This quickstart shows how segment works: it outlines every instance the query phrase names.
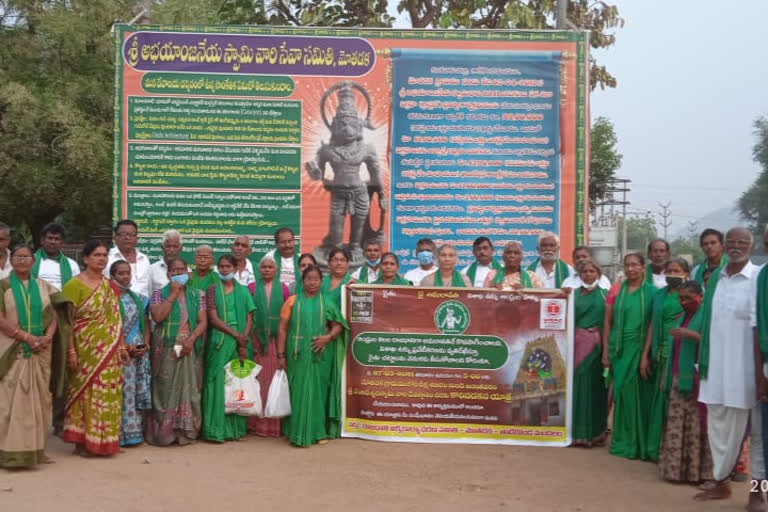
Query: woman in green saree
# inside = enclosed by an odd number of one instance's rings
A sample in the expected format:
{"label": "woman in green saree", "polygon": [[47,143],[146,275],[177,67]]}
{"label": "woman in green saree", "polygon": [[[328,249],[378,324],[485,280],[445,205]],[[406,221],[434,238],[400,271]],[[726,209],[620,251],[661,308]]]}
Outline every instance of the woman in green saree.
{"label": "woman in green saree", "polygon": [[610,453],[632,459],[647,459],[649,454],[647,443],[647,424],[653,387],[650,380],[641,379],[639,371],[640,361],[651,314],[651,302],[657,290],[652,284],[645,282],[644,277],[645,259],[639,253],[630,253],[624,256],[624,271],[626,278],[621,284],[617,297],[613,298],[609,297],[606,303],[603,333],[603,350],[602,361],[604,366],[610,366],[613,375],[614,389],[614,405],[613,428]]}
{"label": "woman in green saree", "polygon": [[689,272],[688,262],[680,257],[665,262],[665,273],[667,286],[657,291],[651,305],[651,322],[646,337],[646,341],[640,365],[641,377],[653,383],[653,390],[648,428],[648,455],[651,460],[658,461],[659,451],[666,416],[668,392],[662,382],[672,349],[672,340],[669,336],[670,330],[676,326],[677,320],[682,310],[678,296],[680,286],[687,279]]}
{"label": "woman in green saree", "polygon": [[202,422],[201,395],[204,340],[207,324],[207,308],[204,294],[189,282],[186,261],[177,257],[168,267],[169,283],[160,290],[156,290],[151,300],[150,311],[155,324],[151,341],[152,371],[152,410],[146,422],[146,438],[148,443],[160,446],[167,446],[175,442],[182,446],[198,438]]}
{"label": "woman in green saree", "polygon": [[67,355],[69,369],[69,385],[63,434],[63,441],[76,444],[75,453],[83,456],[100,455],[110,455],[118,453],[122,406],[122,366],[129,361],[129,354],[122,335],[122,320],[120,312],[119,289],[102,275],[108,260],[108,250],[104,241],[90,240],[84,245],[83,254],[86,270],[65,284],[62,292],[74,305],[72,339]]}
{"label": "woman in green saree", "polygon": [[419,286],[430,287],[472,287],[472,284],[467,276],[456,270],[455,267],[457,260],[457,252],[455,246],[448,244],[443,244],[438,250],[438,270],[424,278]]}
{"label": "woman in green saree", "polygon": [[600,266],[591,261],[586,261],[580,267],[579,276],[583,285],[573,291],[574,305],[574,355],[572,439],[574,444],[590,447],[594,445],[603,446],[605,439],[607,420],[607,392],[603,378],[601,332],[604,320],[606,291],[598,285],[601,275]]}
{"label": "woman in green saree", "polygon": [[503,254],[503,260],[504,266],[500,269],[493,269],[489,271],[485,278],[483,285],[484,288],[495,288],[507,291],[516,290],[524,288],[542,288],[543,284],[534,271],[524,269],[521,265],[523,257],[523,248],[521,243],[517,241],[513,241],[506,244]]}
{"label": "woman in green saree", "polygon": [[333,369],[337,354],[335,344],[345,328],[346,324],[336,304],[320,292],[323,273],[315,266],[305,269],[302,275],[302,292],[289,298],[282,307],[277,340],[278,352],[278,368],[287,370],[291,401],[291,415],[283,420],[283,432],[293,445],[306,447],[318,442],[325,443],[338,426],[329,429],[329,423],[340,422],[339,412],[334,410],[338,405],[331,398],[333,391]]}
{"label": "woman in green saree", "polygon": [[52,345],[57,326],[57,319],[53,312],[53,297],[59,293],[55,288],[41,279],[32,278],[29,272],[35,262],[32,249],[24,244],[11,250],[10,261],[13,269],[7,278],[0,280],[0,467],[10,468],[31,467],[46,461],[45,445],[52,412],[52,396],[50,389],[52,370]]}
{"label": "woman in green saree", "polygon": [[202,437],[210,441],[221,442],[240,439],[247,434],[247,417],[233,414],[225,414],[225,365],[235,359],[244,360],[253,358],[253,348],[250,338],[252,323],[252,313],[255,309],[252,296],[248,289],[235,281],[236,259],[228,254],[220,257],[218,263],[220,281],[208,288],[206,298],[208,313],[209,332],[205,355],[203,395],[203,418]]}
{"label": "woman in green saree", "polygon": [[399,259],[393,252],[387,252],[382,254],[380,262],[380,274],[377,280],[372,284],[381,284],[407,286],[413,286],[413,284],[399,275]]}
{"label": "woman in green saree", "polygon": [[194,252],[194,269],[189,274],[189,286],[198,289],[204,293],[219,280],[219,276],[212,267],[214,262],[214,254],[212,248],[208,245],[204,244],[197,247]]}

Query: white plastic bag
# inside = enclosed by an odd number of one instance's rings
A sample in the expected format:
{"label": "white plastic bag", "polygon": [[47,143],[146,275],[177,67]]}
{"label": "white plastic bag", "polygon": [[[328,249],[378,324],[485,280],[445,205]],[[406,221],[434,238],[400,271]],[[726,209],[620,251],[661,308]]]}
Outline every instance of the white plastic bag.
{"label": "white plastic bag", "polygon": [[250,360],[240,361],[236,359],[225,365],[225,413],[238,415],[263,417],[263,412],[260,387],[257,377],[263,367]]}
{"label": "white plastic bag", "polygon": [[290,393],[288,379],[285,370],[277,370],[274,375],[269,387],[267,399],[264,410],[264,416],[270,418],[281,418],[291,414]]}

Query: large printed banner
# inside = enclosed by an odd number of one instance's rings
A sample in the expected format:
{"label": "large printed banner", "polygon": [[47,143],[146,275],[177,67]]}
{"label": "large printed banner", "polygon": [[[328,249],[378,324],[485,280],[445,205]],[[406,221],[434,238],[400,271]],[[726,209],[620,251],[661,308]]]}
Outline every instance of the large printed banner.
{"label": "large printed banner", "polygon": [[522,241],[527,259],[535,253],[536,237],[545,230],[561,234],[563,254],[584,242],[588,121],[588,49],[586,33],[547,31],[424,31],[357,29],[301,29],[265,27],[176,27],[119,25],[116,40],[114,219],[128,217],[139,223],[141,250],[159,257],[158,236],[171,227],[184,233],[186,249],[208,242],[217,253],[228,252],[235,235],[250,235],[256,254],[271,249],[275,229],[286,225],[296,232],[302,252],[312,252],[323,266],[329,248],[345,245],[352,251],[353,267],[363,263],[362,244],[375,238],[401,257],[403,271],[416,265],[415,244],[422,237],[457,245],[460,265],[471,262],[471,243],[477,236],[489,236],[500,251],[508,240]]}
{"label": "large printed banner", "polygon": [[511,292],[487,290],[399,287],[376,285],[353,285],[347,288],[344,298],[344,312],[350,327],[350,342],[343,379],[343,436],[388,441],[458,443],[487,443],[562,446],[570,445],[573,328],[571,306],[567,295],[557,290],[530,290]]}

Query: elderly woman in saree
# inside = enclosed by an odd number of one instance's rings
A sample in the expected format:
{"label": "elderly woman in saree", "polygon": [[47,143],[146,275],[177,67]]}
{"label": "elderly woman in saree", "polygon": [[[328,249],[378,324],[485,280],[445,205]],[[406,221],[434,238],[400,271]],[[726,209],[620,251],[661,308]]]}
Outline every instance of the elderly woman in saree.
{"label": "elderly woman in saree", "polygon": [[483,288],[495,288],[506,291],[525,288],[543,288],[543,283],[533,270],[522,269],[523,250],[520,242],[512,241],[506,245],[503,254],[503,262],[504,266],[502,270],[493,269],[489,271],[484,281]]}
{"label": "elderly woman in saree", "polygon": [[606,291],[598,285],[602,274],[600,266],[591,261],[586,261],[578,267],[581,286],[573,290],[574,310],[574,357],[572,438],[575,445],[591,446],[604,444],[607,425],[607,392],[603,377],[601,336],[604,319]]}
{"label": "elderly woman in saree", "polygon": [[203,418],[202,437],[207,440],[217,442],[240,439],[247,434],[247,417],[233,414],[225,414],[225,365],[235,359],[253,359],[253,350],[251,341],[252,313],[255,308],[250,290],[235,280],[237,260],[231,255],[224,255],[219,258],[218,265],[220,280],[208,289],[206,297],[209,331],[205,353],[203,395]]}
{"label": "elderly woman in saree", "polygon": [[204,294],[190,283],[186,262],[179,257],[170,262],[168,269],[169,283],[160,290],[156,290],[151,300],[150,311],[155,324],[151,344],[152,368],[152,411],[147,419],[146,434],[148,443],[160,446],[167,446],[175,442],[182,446],[198,438],[202,422],[201,395],[204,336],[207,326],[206,300]]}
{"label": "elderly woman in saree", "polygon": [[345,328],[346,324],[336,304],[320,292],[322,273],[317,267],[311,266],[304,270],[302,277],[302,290],[288,299],[282,307],[277,340],[278,354],[278,368],[287,369],[291,401],[291,415],[283,420],[283,432],[293,445],[305,447],[318,442],[325,443],[339,428],[340,417],[335,399],[331,400],[334,362],[337,355],[334,344]]}
{"label": "elderly woman in saree", "polygon": [[413,284],[409,281],[403,278],[399,273],[399,259],[393,252],[386,252],[381,256],[380,263],[379,278],[372,284],[402,285],[400,286],[412,286]]}
{"label": "elderly woman in saree", "polygon": [[[280,282],[276,263],[272,253],[268,253],[262,259],[259,265],[257,278],[254,284],[253,296],[255,308],[253,315],[254,330],[253,335],[253,344],[256,354],[254,358],[263,368],[258,375],[258,380],[260,384],[262,403],[265,404],[271,382],[277,369],[277,354],[276,339],[279,323],[280,311],[284,302],[289,297],[289,287],[284,283]],[[257,435],[271,437],[281,437],[280,418],[266,418],[250,417],[248,421],[248,430]]]}
{"label": "elderly woman in saree", "polygon": [[75,453],[84,456],[117,454],[119,449],[122,403],[122,385],[123,365],[129,361],[129,355],[122,336],[119,289],[102,275],[108,262],[108,249],[104,242],[90,239],[85,245],[82,253],[86,266],[86,270],[65,284],[62,293],[74,304],[72,338],[67,354],[67,363],[70,369],[63,438],[65,442],[75,443]]}
{"label": "elderly woman in saree", "polygon": [[422,286],[449,287],[472,287],[472,283],[468,277],[455,269],[457,258],[457,252],[455,246],[448,244],[441,245],[437,251],[438,259],[438,270],[424,278],[420,284]]}
{"label": "elderly woman in saree", "polygon": [[48,461],[44,451],[52,410],[52,396],[50,390],[52,370],[52,345],[57,326],[57,320],[52,308],[58,292],[54,287],[40,279],[31,278],[30,270],[34,263],[33,250],[25,244],[14,248],[10,253],[11,273],[0,281],[0,467],[12,468],[29,467]]}
{"label": "elderly woman in saree", "polygon": [[145,411],[151,409],[150,366],[147,350],[149,343],[150,328],[147,313],[149,299],[130,290],[131,278],[131,266],[126,260],[116,260],[110,267],[110,276],[119,289],[123,334],[131,360],[123,368],[123,401],[120,440],[120,446],[140,445],[144,440],[143,432]]}

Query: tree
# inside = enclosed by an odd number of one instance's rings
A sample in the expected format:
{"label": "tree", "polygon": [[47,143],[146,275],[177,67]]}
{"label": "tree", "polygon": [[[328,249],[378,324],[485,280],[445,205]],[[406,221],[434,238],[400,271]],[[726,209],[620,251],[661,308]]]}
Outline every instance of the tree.
{"label": "tree", "polygon": [[36,237],[43,225],[64,214],[69,225],[78,228],[77,238],[88,234],[101,224],[109,223],[111,202],[112,134],[113,44],[109,26],[115,18],[130,19],[131,11],[118,2],[107,0],[72,1],[58,0],[0,1],[0,146],[0,209],[6,222]]}
{"label": "tree", "polygon": [[[641,254],[645,255],[648,243],[652,240],[658,237],[655,221],[652,217],[648,217],[627,218],[627,250],[640,252]],[[622,248],[623,226],[623,221],[620,217],[618,224],[618,246]]]}
{"label": "tree", "polygon": [[[344,26],[391,27],[395,20],[388,12],[388,0],[271,0],[225,0],[218,12],[218,23],[293,25],[298,26]],[[399,13],[408,13],[412,28],[535,29],[555,29],[556,0],[400,0],[397,8]],[[583,0],[569,0],[567,17],[573,26],[590,32],[589,42],[592,49],[608,48],[616,42],[615,30],[623,26],[624,21],[619,15],[618,8],[603,1]],[[617,80],[591,56],[591,87],[616,87]],[[194,1],[168,0],[162,4],[172,4],[170,9],[161,4],[162,17],[175,8],[177,16],[174,20],[163,19],[162,22],[181,22],[186,8]]]}
{"label": "tree", "polygon": [[747,220],[758,235],[762,235],[761,231],[768,223],[768,118],[762,116],[754,121],[754,134],[757,140],[753,148],[753,158],[762,168],[753,184],[741,196],[738,202],[738,207],[742,216]]}
{"label": "tree", "polygon": [[699,237],[697,233],[686,237],[680,237],[670,242],[671,255],[677,257],[690,256],[692,260],[692,264],[696,265],[705,260],[704,255],[700,248]]}
{"label": "tree", "polygon": [[623,155],[617,151],[616,145],[618,141],[612,122],[604,117],[599,117],[593,122],[591,133],[590,168],[590,175],[589,194],[590,204],[593,210],[599,202],[605,200],[611,179],[615,177],[615,172],[621,165]]}

